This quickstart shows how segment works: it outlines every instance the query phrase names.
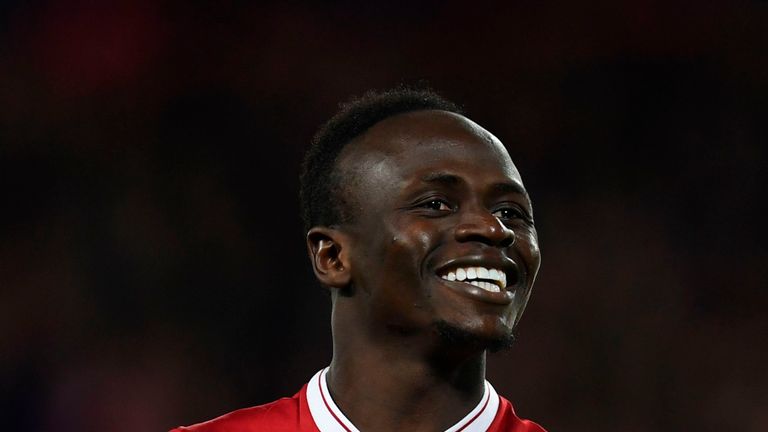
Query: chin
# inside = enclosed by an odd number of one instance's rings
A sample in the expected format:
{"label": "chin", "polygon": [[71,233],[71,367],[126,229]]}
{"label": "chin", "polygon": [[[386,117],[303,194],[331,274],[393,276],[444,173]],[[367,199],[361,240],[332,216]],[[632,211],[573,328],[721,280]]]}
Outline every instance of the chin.
{"label": "chin", "polygon": [[446,343],[496,352],[502,351],[511,348],[516,339],[511,329],[493,334],[487,334],[463,328],[445,321],[438,321],[433,325],[437,333]]}

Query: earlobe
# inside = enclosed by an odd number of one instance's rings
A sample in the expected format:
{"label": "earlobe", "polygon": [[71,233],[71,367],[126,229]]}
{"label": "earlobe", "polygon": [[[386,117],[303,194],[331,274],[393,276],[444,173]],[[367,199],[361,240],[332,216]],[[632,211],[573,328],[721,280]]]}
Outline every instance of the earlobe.
{"label": "earlobe", "polygon": [[338,230],[325,227],[314,227],[307,233],[307,244],[309,256],[315,275],[322,285],[332,288],[344,289],[349,286],[351,278],[351,271],[348,256],[348,237]]}

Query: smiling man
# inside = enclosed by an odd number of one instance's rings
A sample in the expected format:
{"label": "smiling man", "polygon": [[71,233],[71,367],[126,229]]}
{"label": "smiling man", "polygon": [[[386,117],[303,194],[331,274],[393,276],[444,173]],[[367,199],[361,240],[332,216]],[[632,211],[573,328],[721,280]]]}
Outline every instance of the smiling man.
{"label": "smiling man", "polygon": [[372,92],[347,104],[317,134],[303,164],[301,193],[309,258],[319,283],[330,291],[332,302],[333,357],[329,366],[319,371],[296,395],[268,404],[240,410],[192,427],[176,429],[203,432],[246,431],[489,431],[542,432],[540,425],[517,417],[509,401],[498,395],[485,377],[486,353],[508,347],[527,303],[541,261],[530,201],[520,175],[503,144],[496,137],[463,115],[454,104],[429,91],[400,89],[380,93]]}

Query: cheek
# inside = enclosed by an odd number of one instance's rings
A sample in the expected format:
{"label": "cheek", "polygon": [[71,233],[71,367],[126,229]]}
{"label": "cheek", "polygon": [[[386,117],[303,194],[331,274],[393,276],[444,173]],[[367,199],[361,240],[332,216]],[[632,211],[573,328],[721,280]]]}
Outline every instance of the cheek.
{"label": "cheek", "polygon": [[395,218],[388,224],[384,225],[384,231],[388,232],[389,238],[390,255],[397,256],[410,257],[409,259],[421,257],[423,259],[426,254],[430,249],[435,240],[435,227],[427,220],[407,216],[407,214],[400,217]]}
{"label": "cheek", "polygon": [[432,240],[430,235],[418,225],[415,224],[410,226],[408,230],[391,230],[389,238],[390,239],[385,256],[384,254],[387,265],[393,272],[392,276],[397,277],[401,283],[409,286],[411,291],[415,291],[417,283],[419,286],[424,275],[425,261],[431,248],[431,244]]}
{"label": "cheek", "polygon": [[534,234],[530,242],[530,252],[532,259],[535,263],[534,271],[538,271],[540,265],[541,259],[541,255],[537,236]]}
{"label": "cheek", "polygon": [[361,245],[354,272],[362,295],[357,299],[374,322],[404,329],[422,328],[432,323],[440,296],[434,296],[432,292],[434,277],[430,272],[432,251],[440,244],[440,231],[433,220],[420,219],[403,215],[379,223],[377,227],[360,236]]}
{"label": "cheek", "polygon": [[534,278],[539,269],[541,258],[537,234],[535,230],[524,230],[516,234],[519,245],[518,249],[522,255],[527,269],[530,275]]}
{"label": "cheek", "polygon": [[411,227],[408,231],[394,230],[391,239],[390,245],[392,254],[397,257],[407,257],[412,260],[413,259],[423,258],[429,250],[432,239],[429,233],[422,229],[418,225]]}
{"label": "cheek", "polygon": [[407,308],[426,309],[427,305],[426,299],[430,294],[424,290],[429,276],[426,272],[426,261],[432,246],[432,236],[418,224],[411,224],[407,230],[390,229],[384,249],[381,262],[377,263],[384,275],[379,286],[383,294],[401,307]]}

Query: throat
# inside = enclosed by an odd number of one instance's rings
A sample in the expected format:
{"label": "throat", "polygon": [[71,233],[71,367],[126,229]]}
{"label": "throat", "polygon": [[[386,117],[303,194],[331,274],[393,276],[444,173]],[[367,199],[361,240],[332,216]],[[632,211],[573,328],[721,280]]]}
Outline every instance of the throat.
{"label": "throat", "polygon": [[369,431],[416,430],[444,430],[455,424],[478,405],[485,392],[485,360],[483,354],[480,361],[467,362],[452,369],[445,364],[433,365],[424,362],[414,362],[401,359],[394,362],[390,361],[380,364],[357,365],[349,367],[335,358],[327,375],[327,384],[331,395],[339,408],[359,430]]}

